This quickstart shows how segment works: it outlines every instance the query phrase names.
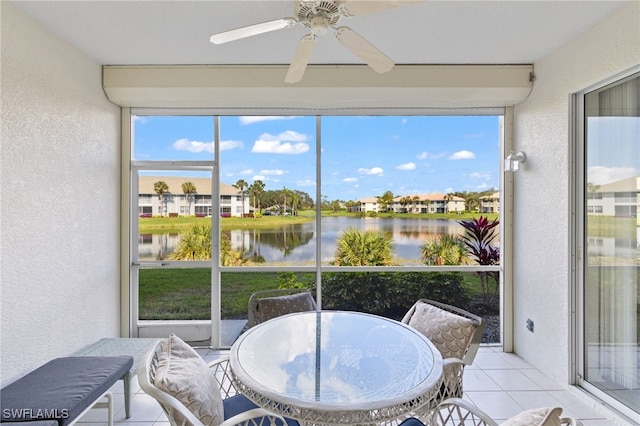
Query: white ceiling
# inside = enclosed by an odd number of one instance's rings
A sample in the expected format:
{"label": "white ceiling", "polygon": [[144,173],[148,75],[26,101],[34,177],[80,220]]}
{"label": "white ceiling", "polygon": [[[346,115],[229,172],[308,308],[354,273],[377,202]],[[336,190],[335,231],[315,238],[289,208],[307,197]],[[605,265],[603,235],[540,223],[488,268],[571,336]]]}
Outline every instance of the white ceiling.
{"label": "white ceiling", "polygon": [[[288,64],[301,37],[308,33],[304,27],[297,26],[220,45],[210,44],[209,37],[214,33],[293,15],[293,0],[225,0],[189,1],[185,0],[161,1],[150,0],[106,1],[43,1],[13,0],[15,6],[102,65],[237,64]],[[384,52],[398,64],[533,64],[619,8],[625,1],[603,0],[485,1],[432,0],[342,20],[340,24],[352,28]],[[342,46],[329,33],[319,38],[309,64],[361,64],[360,60]]]}

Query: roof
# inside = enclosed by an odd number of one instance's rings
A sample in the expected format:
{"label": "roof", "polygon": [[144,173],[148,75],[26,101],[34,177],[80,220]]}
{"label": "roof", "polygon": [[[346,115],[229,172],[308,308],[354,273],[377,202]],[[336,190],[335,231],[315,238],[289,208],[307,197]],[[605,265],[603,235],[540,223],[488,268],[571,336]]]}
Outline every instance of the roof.
{"label": "roof", "polygon": [[605,184],[599,186],[596,192],[600,193],[611,192],[638,192],[640,189],[640,177],[636,176],[609,183]]}
{"label": "roof", "polygon": [[[432,193],[430,194],[413,194],[398,196],[394,197],[394,201],[397,202],[406,197],[408,197],[412,199],[417,196],[419,201],[428,201],[432,202],[435,201],[445,201],[446,195],[441,193]],[[464,201],[463,197],[454,196],[450,196],[450,201]]]}
{"label": "roof", "polygon": [[[212,187],[210,178],[189,177],[171,176],[139,176],[139,187],[138,192],[141,194],[155,194],[154,184],[159,181],[164,181],[169,187],[169,193],[176,194],[183,194],[182,187],[182,183],[189,182],[193,183],[196,189],[196,193],[200,195],[212,195],[211,187]],[[240,191],[236,188],[230,185],[220,182],[220,195],[239,195]]]}
{"label": "roof", "polygon": [[[398,196],[394,197],[393,202],[400,202],[401,198],[407,197],[411,198],[413,201],[413,197],[418,197],[418,201],[445,201],[445,195],[440,193],[434,193],[430,194],[411,194]],[[366,197],[357,201],[363,203],[378,203],[378,197]],[[450,201],[465,201],[464,198],[456,196],[451,196]]]}

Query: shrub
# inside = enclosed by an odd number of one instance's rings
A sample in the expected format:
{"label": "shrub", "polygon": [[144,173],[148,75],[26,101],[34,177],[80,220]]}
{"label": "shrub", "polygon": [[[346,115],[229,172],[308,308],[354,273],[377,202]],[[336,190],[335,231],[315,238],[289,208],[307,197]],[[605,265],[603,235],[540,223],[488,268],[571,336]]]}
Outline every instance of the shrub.
{"label": "shrub", "polygon": [[359,311],[383,316],[400,320],[410,307],[420,298],[427,298],[463,308],[468,307],[469,299],[462,285],[462,272],[385,272],[381,273],[371,272],[337,272],[323,275],[322,287],[323,309]]}
{"label": "shrub", "polygon": [[336,250],[333,261],[330,264],[341,266],[387,266],[393,263],[392,235],[383,231],[371,230],[362,231],[353,227],[344,230],[339,236],[336,243]]}

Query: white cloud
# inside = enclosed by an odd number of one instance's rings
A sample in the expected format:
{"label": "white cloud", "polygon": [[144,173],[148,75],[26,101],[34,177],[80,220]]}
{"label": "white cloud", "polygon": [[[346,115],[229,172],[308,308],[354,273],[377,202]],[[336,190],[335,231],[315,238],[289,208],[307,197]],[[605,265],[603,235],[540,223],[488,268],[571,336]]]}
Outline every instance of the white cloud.
{"label": "white cloud", "polygon": [[297,185],[303,187],[315,186],[315,181],[308,179],[304,180],[300,180],[296,182]]}
{"label": "white cloud", "polygon": [[412,162],[410,162],[408,163],[402,164],[395,167],[395,169],[399,170],[408,171],[416,169],[416,164]]}
{"label": "white cloud", "polygon": [[401,124],[404,125],[407,123],[408,123],[408,119],[407,118],[403,118],[401,121]]}
{"label": "white cloud", "polygon": [[225,141],[221,141],[220,144],[220,151],[224,151],[231,150],[237,148],[243,148],[245,144],[241,141],[227,140]]}
{"label": "white cloud", "polygon": [[[257,153],[291,154],[301,154],[307,152],[310,146],[306,143],[307,135],[293,131],[286,131],[277,135],[272,135],[268,133],[264,133],[253,145],[252,152]],[[293,144],[289,142],[295,142]]]}
{"label": "white cloud", "polygon": [[342,182],[347,183],[353,183],[358,181],[358,178],[354,177],[350,177],[352,178],[346,178],[342,179]]}
{"label": "white cloud", "polygon": [[272,170],[264,169],[259,172],[259,173],[263,175],[283,175],[284,173],[285,172],[281,169],[274,169]]}
{"label": "white cloud", "polygon": [[172,144],[172,148],[179,151],[185,151],[193,153],[209,152],[214,153],[214,146],[213,142],[207,142],[193,141],[186,139],[180,139]]}
{"label": "white cloud", "polygon": [[481,173],[479,172],[474,172],[470,174],[469,177],[473,179],[479,179],[490,180],[491,178],[491,174],[486,172]]}
{"label": "white cloud", "polygon": [[240,175],[249,175],[253,173],[253,170],[251,169],[244,169],[246,170],[241,170],[237,173]]}
{"label": "white cloud", "polygon": [[471,152],[466,150],[456,152],[449,157],[450,160],[462,160],[473,159],[475,158],[475,154]]}
{"label": "white cloud", "polygon": [[261,175],[254,175],[252,179],[254,182],[258,180],[264,181],[265,180],[265,176]]}
{"label": "white cloud", "polygon": [[374,175],[383,176],[384,172],[382,168],[378,167],[374,167],[370,169],[364,168],[359,168],[358,171],[359,173],[367,175]]}
{"label": "white cloud", "polygon": [[429,153],[425,151],[417,155],[417,159],[421,160],[432,159],[436,159],[444,157],[447,154],[443,153],[439,153],[435,154],[433,153]]}
{"label": "white cloud", "polygon": [[628,167],[615,167],[593,166],[588,168],[588,172],[587,175],[589,184],[600,185],[614,182],[638,175],[638,171],[636,169]]}
{"label": "white cloud", "polygon": [[[179,151],[185,151],[193,153],[209,152],[214,153],[214,142],[208,142],[194,141],[184,138],[178,140],[172,144],[172,148]],[[220,142],[220,150],[225,151],[243,147],[244,145],[242,141],[237,141],[229,140]]]}
{"label": "white cloud", "polygon": [[239,119],[240,124],[245,125],[261,122],[267,121],[290,120],[298,117],[296,116],[240,116]]}

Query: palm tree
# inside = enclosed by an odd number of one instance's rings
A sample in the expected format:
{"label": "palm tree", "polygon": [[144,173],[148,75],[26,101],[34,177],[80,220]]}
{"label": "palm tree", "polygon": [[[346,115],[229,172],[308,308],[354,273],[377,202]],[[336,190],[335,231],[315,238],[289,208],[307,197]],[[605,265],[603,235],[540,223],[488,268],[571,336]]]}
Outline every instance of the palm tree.
{"label": "palm tree", "polygon": [[255,180],[254,182],[248,189],[249,194],[253,197],[253,206],[255,211],[261,211],[260,198],[264,190],[265,186],[264,182],[260,180]]}
{"label": "palm tree", "polygon": [[211,240],[212,236],[211,227],[209,224],[201,225],[196,224],[192,226],[184,232],[182,233],[179,244],[176,248],[173,253],[170,254],[169,259],[176,260],[187,260],[191,261],[206,260],[211,260],[212,248]]}
{"label": "palm tree", "polygon": [[380,211],[384,211],[384,212],[388,211],[389,206],[392,206],[394,201],[394,196],[392,192],[390,191],[386,191],[382,196],[378,197],[376,197],[378,202],[380,205]]}
{"label": "palm tree", "polygon": [[285,187],[284,186],[282,191],[283,201],[283,207],[282,214],[286,216],[287,208],[287,197],[291,197],[289,198],[291,199],[292,192]]}
{"label": "palm tree", "polygon": [[419,213],[418,209],[417,208],[417,204],[419,200],[420,202],[420,197],[417,195],[416,195],[412,197],[413,207],[413,209],[415,213]]}
{"label": "palm tree", "polygon": [[393,264],[392,241],[392,235],[383,231],[373,230],[362,231],[356,228],[351,227],[343,231],[339,236],[336,244],[337,246],[332,265],[343,266],[388,266]]}
{"label": "palm tree", "polygon": [[163,181],[158,181],[154,183],[154,190],[159,196],[159,198],[161,202],[161,208],[160,215],[162,216],[164,215],[165,207],[165,199],[164,194],[169,192],[169,188],[167,183]]}
{"label": "palm tree", "polygon": [[411,202],[411,197],[409,196],[403,196],[399,201],[399,202],[402,207],[402,211],[403,213],[407,213],[407,207]]}
{"label": "palm tree", "polygon": [[447,194],[445,194],[443,198],[444,198],[445,204],[445,213],[448,213],[449,211],[449,202],[453,199],[453,195],[449,193]]}
{"label": "palm tree", "polygon": [[297,191],[293,191],[290,193],[291,201],[292,215],[295,216],[300,208],[302,199]]}
{"label": "palm tree", "polygon": [[244,198],[245,194],[244,190],[248,187],[248,183],[244,180],[243,179],[239,179],[234,186],[235,187],[241,191],[242,212],[242,217],[244,217]]}
{"label": "palm tree", "polygon": [[467,251],[464,244],[459,237],[448,234],[443,234],[437,239],[429,240],[420,245],[423,262],[428,265],[464,265],[469,263],[467,255]]}
{"label": "palm tree", "polygon": [[186,210],[185,215],[186,217],[190,216],[190,212],[191,212],[190,208],[192,199],[192,195],[196,193],[197,191],[195,186],[192,182],[188,181],[189,182],[184,182],[182,185],[182,190],[185,195],[186,200],[185,201],[187,209]]}

